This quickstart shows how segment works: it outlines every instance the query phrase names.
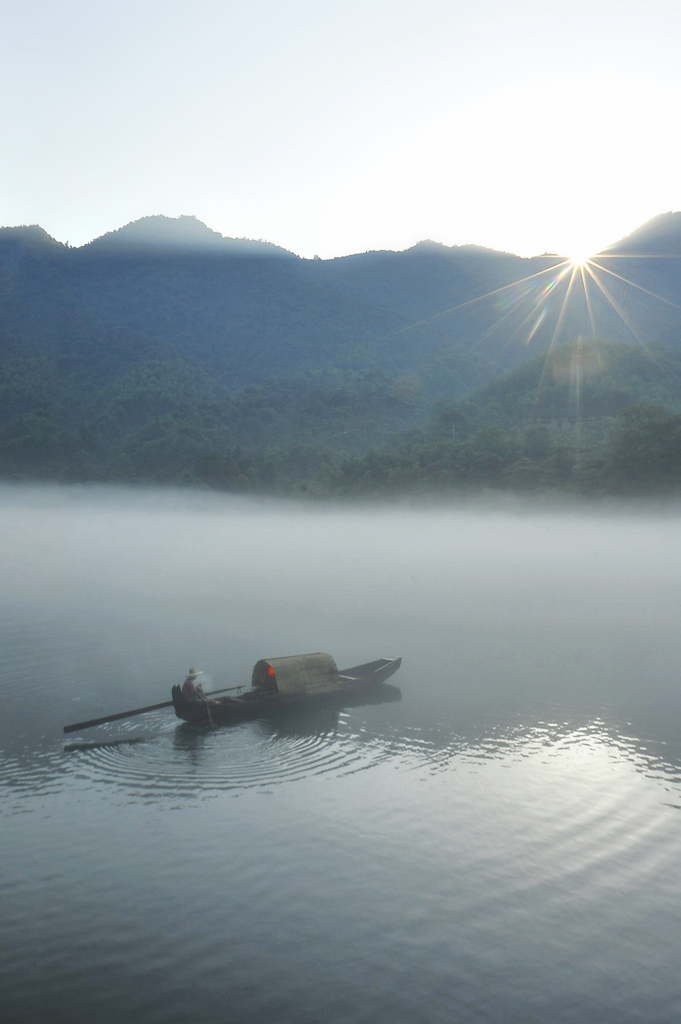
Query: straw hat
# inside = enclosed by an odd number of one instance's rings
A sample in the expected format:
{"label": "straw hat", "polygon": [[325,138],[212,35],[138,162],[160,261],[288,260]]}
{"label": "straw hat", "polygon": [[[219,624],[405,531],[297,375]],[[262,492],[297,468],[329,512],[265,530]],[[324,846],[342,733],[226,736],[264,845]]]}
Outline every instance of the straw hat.
{"label": "straw hat", "polygon": [[199,675],[203,674],[202,673],[201,671],[198,671],[191,667],[187,673],[188,677],[195,678]]}

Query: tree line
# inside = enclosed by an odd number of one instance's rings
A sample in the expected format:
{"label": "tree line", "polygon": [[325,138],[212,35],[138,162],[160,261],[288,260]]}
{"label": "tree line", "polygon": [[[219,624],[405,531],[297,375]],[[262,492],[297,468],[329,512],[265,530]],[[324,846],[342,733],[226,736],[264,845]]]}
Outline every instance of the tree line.
{"label": "tree line", "polygon": [[569,491],[581,493],[638,493],[675,490],[681,483],[681,355],[665,350],[647,351],[616,343],[564,346],[453,400],[434,397],[418,373],[391,375],[380,369],[352,371],[332,367],[273,378],[230,391],[190,360],[173,353],[134,350],[123,337],[117,346],[104,345],[99,359],[81,362],[24,344],[6,347],[0,366],[0,474],[3,478],[179,484],[230,490],[341,496],[489,488],[519,491]]}

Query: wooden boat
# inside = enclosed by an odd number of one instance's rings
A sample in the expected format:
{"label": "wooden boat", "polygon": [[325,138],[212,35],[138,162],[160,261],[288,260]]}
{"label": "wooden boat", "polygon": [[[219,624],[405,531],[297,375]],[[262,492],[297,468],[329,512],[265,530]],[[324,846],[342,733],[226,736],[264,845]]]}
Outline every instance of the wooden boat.
{"label": "wooden boat", "polygon": [[[276,716],[282,712],[299,708],[324,707],[342,708],[375,696],[380,701],[382,684],[400,668],[401,658],[383,658],[339,671],[332,657],[324,652],[259,660],[254,667],[250,691],[216,699],[199,695],[188,699],[183,696],[180,686],[172,687],[172,701],[177,717],[189,722],[204,724],[228,723]],[[388,694],[388,699],[395,699],[394,694]]]}

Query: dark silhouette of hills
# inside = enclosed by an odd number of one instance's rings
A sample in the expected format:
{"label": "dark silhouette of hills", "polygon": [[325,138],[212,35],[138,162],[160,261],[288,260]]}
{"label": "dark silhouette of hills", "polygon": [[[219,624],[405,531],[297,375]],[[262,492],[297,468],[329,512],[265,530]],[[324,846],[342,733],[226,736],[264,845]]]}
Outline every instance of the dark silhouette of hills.
{"label": "dark silhouette of hills", "polygon": [[661,256],[668,256],[677,257],[681,256],[681,212],[669,212],[653,218],[627,236],[607,248],[604,252],[608,254],[626,255]]}
{"label": "dark silhouette of hills", "polygon": [[[268,242],[223,237],[192,217],[145,217],[77,249],[59,243],[37,226],[0,229],[0,473],[73,475],[77,478],[200,479],[225,484],[245,476],[253,458],[271,458],[270,467],[288,465],[292,479],[310,474],[311,466],[387,442],[392,432],[424,426],[437,403],[456,401],[555,345],[593,334],[617,342],[681,348],[681,213],[658,216],[593,260],[589,303],[562,257],[547,255],[528,259],[475,246],[448,247],[426,240],[403,252],[370,252],[329,260],[305,260]],[[205,457],[213,469],[195,469]],[[663,405],[675,407],[665,391]]]}
{"label": "dark silhouette of hills", "polygon": [[[430,317],[508,284],[555,262],[551,260],[528,261],[514,255],[474,246],[449,247],[429,241],[423,241],[403,252],[379,251],[338,258],[326,261],[313,261],[304,268],[308,278],[325,284],[359,301],[395,311],[402,316],[407,324],[417,319]],[[449,329],[446,321],[438,327]]]}
{"label": "dark silhouette of hills", "polygon": [[0,235],[0,331],[6,336],[56,348],[77,345],[77,339],[115,333],[193,359],[228,386],[260,381],[272,374],[331,365],[345,369],[410,366],[413,362],[412,345],[425,345],[418,361],[433,357],[440,348],[438,330],[417,330],[408,340],[394,337],[407,321],[391,310],[347,294],[306,273],[305,261],[269,244],[222,238],[189,217],[176,222],[166,218],[148,218],[76,250],[61,245],[36,228],[2,229]]}
{"label": "dark silhouette of hills", "polygon": [[176,218],[158,215],[145,217],[99,237],[84,247],[91,252],[117,252],[123,254],[160,252],[181,253],[204,253],[295,258],[293,254],[269,242],[242,238],[227,238],[216,232],[193,216],[181,216]]}
{"label": "dark silhouette of hills", "polygon": [[[427,386],[445,376],[445,388],[454,387],[461,362],[488,376],[519,363],[552,344],[594,332],[580,288],[574,288],[567,311],[560,315],[569,275],[553,283],[562,259],[549,256],[527,259],[474,246],[449,247],[425,241],[403,252],[371,252],[330,260],[304,260],[268,242],[225,238],[192,217],[169,218],[145,217],[78,249],[62,246],[38,227],[0,229],[0,331],[41,343],[74,334],[118,332],[176,351],[195,360],[228,387],[262,380],[269,375],[330,366],[350,370],[378,369],[424,375]],[[591,314],[597,335],[628,342],[637,337],[675,345],[681,318],[675,302],[680,290],[681,214],[665,214],[609,249],[600,261],[606,292],[591,284]],[[478,383],[468,375],[464,388]],[[628,285],[611,272],[631,279]]]}

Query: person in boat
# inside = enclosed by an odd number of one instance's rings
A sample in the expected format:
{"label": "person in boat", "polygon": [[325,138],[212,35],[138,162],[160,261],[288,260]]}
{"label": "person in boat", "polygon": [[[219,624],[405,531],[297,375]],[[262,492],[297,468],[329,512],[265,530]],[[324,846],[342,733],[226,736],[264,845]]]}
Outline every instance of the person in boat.
{"label": "person in boat", "polygon": [[182,686],[182,697],[189,700],[201,699],[205,699],[201,684],[196,685],[196,678],[203,673],[194,669],[190,668]]}

